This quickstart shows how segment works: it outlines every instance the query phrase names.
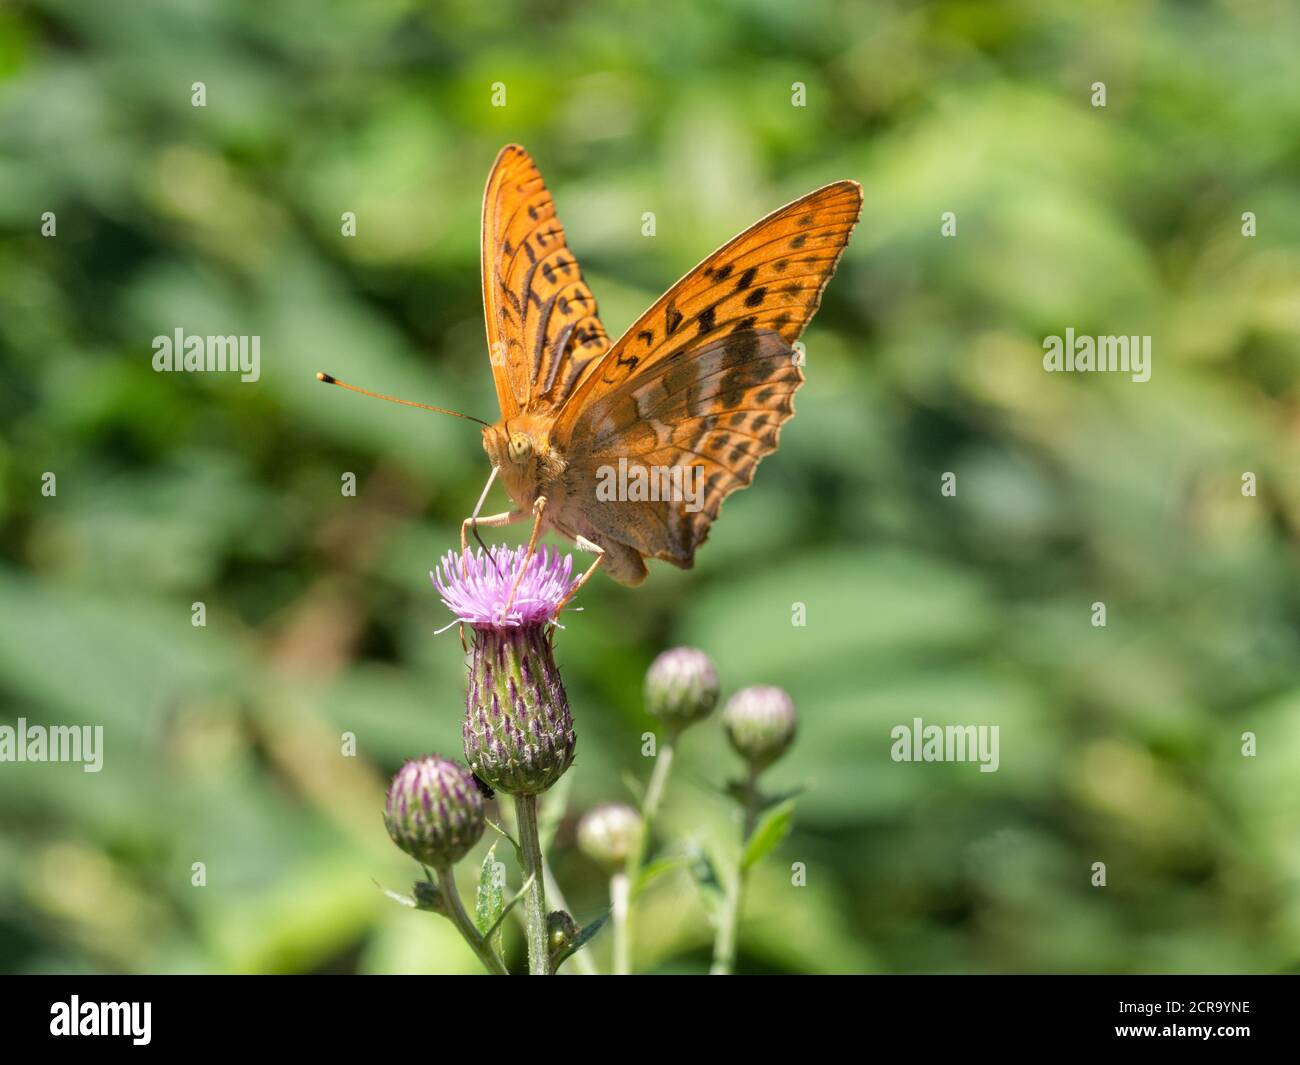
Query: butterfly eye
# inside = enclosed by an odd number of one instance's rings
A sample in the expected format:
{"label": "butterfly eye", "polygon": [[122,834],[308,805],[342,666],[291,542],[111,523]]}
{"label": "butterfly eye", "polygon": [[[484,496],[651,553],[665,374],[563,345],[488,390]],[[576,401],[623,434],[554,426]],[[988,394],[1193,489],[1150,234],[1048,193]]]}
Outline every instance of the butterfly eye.
{"label": "butterfly eye", "polygon": [[511,460],[517,463],[522,463],[532,454],[533,446],[531,438],[526,433],[513,433],[510,438],[508,446],[508,453]]}

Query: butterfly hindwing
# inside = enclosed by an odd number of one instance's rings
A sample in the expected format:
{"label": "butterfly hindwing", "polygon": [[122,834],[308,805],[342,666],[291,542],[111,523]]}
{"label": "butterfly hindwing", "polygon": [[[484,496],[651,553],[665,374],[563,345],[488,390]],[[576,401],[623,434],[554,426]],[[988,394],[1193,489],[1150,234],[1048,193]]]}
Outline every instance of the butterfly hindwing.
{"label": "butterfly hindwing", "polygon": [[524,411],[544,413],[557,410],[595,360],[608,350],[610,342],[598,316],[595,300],[567,243],[549,191],[531,157],[518,145],[503,147],[489,176],[483,203],[481,264],[487,336],[495,386],[503,417],[512,417]]}
{"label": "butterfly hindwing", "polygon": [[[793,395],[804,379],[790,344],[776,332],[741,330],[659,362],[587,408],[577,420],[565,483],[567,496],[582,500],[590,525],[644,555],[688,567],[728,494],[751,483],[758,461],[777,447],[780,428],[794,413]],[[588,484],[595,470],[596,492]]]}
{"label": "butterfly hindwing", "polygon": [[[580,502],[592,527],[645,555],[688,567],[727,495],[750,483],[759,460],[776,448],[781,425],[793,415],[793,394],[804,380],[792,347],[817,308],[860,213],[861,191],[857,183],[844,181],[824,187],[778,210],[713,253],[658,300],[586,375],[561,409],[552,437],[570,462],[564,478],[567,497]],[[627,475],[612,499],[596,490],[603,472],[622,468],[631,476],[679,477],[666,495],[642,498]]]}

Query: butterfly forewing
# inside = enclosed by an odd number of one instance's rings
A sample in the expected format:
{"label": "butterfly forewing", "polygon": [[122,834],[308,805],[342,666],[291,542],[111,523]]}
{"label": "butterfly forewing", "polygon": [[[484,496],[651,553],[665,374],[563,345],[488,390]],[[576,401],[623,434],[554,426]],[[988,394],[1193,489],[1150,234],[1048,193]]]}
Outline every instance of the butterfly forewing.
{"label": "butterfly forewing", "polygon": [[634,323],[566,401],[557,421],[555,438],[563,441],[587,404],[660,361],[736,330],[771,330],[793,345],[812,317],[861,211],[861,188],[856,182],[842,181],[821,188],[781,208],[718,249],[674,285]]}
{"label": "butterfly forewing", "polygon": [[[792,348],[817,308],[860,213],[861,187],[848,181],[828,185],[780,209],[713,253],[657,301],[585,376],[561,410],[552,437],[570,462],[564,478],[566,497],[581,506],[593,527],[646,555],[688,567],[727,494],[750,483],[759,460],[776,448],[781,425],[793,414],[793,395],[804,379]],[[621,459],[626,469],[691,471],[692,482],[660,499],[599,498],[595,492],[598,471],[618,468]]]}
{"label": "butterfly forewing", "polygon": [[525,411],[543,413],[554,412],[611,344],[599,319],[595,300],[567,243],[549,191],[531,157],[521,148],[512,144],[501,151],[489,177],[483,204],[481,261],[487,337],[498,399],[503,416],[511,417]]}

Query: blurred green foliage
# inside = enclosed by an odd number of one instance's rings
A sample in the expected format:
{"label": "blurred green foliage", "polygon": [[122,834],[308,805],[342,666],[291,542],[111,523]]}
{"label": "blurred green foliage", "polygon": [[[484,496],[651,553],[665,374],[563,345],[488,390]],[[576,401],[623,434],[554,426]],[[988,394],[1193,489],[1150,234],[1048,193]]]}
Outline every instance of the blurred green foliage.
{"label": "blurred green foliage", "polygon": [[[575,814],[645,776],[640,676],[654,653],[680,641],[713,654],[728,691],[755,682],[785,685],[802,711],[802,734],[771,782],[804,787],[793,833],[756,872],[739,960],[746,971],[1274,971],[1300,968],[1300,389],[1300,79],[1294,77],[1298,11],[1289,3],[757,2],[631,4],[38,0],[0,9],[0,717],[105,726],[105,767],[0,764],[0,967],[20,971],[468,971],[477,964],[444,921],[394,906],[372,881],[405,891],[416,869],[387,843],[379,817],[384,781],[407,754],[458,751],[464,658],[425,574],[455,539],[488,470],[471,426],[321,388],[316,369],[392,393],[494,416],[477,277],[480,190],[498,147],[517,139],[537,157],[614,335],[686,268],[765,212],[825,181],[854,176],[866,187],[862,222],[806,340],[809,378],[780,450],[728,507],[690,574],[657,565],[638,591],[595,580],[558,640],[581,741],[553,860],[580,922],[606,906],[601,875],[571,847]],[[716,787],[739,769],[714,721],[687,734],[665,814],[668,835],[716,847],[737,829]],[[685,872],[648,894],[636,934],[641,965],[674,972],[704,969],[710,930]],[[891,763],[888,730],[911,719],[1001,726],[1001,769]],[[1065,331],[1153,335],[1153,379],[1043,373],[1042,337]],[[173,331],[262,336],[262,380],[152,372],[151,337]],[[957,212],[958,236],[940,237],[941,212]],[[807,863],[807,887],[790,887],[790,863]],[[57,213],[57,239],[39,235],[43,211]],[[357,473],[358,497],[340,496],[342,472]],[[359,757],[340,757],[342,732],[356,734]],[[958,474],[956,498],[939,495],[942,472]],[[341,212],[356,212],[357,236],[340,236]],[[1240,755],[1242,732],[1258,734],[1258,756]]]}

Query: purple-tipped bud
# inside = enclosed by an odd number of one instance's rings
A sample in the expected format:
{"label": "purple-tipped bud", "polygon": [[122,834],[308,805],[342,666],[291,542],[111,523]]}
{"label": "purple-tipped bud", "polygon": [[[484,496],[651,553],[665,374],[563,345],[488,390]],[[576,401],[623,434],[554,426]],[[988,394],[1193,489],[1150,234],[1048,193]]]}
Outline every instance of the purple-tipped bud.
{"label": "purple-tipped bud", "polygon": [[793,702],[785,691],[776,687],[756,686],[743,689],[729,699],[722,713],[722,720],[733,748],[758,772],[779,759],[793,741],[797,727],[797,717]]}
{"label": "purple-tipped bud", "polygon": [[398,847],[424,865],[436,867],[453,864],[464,856],[482,837],[486,825],[482,795],[470,772],[458,763],[435,754],[407,761],[394,777],[389,789],[384,819],[389,835]]}
{"label": "purple-tipped bud", "polygon": [[646,675],[645,692],[648,711],[671,729],[680,730],[705,717],[715,708],[719,694],[719,684],[716,669],[704,651],[689,647],[678,647],[663,652],[652,663]]}
{"label": "purple-tipped bud", "polygon": [[575,584],[571,556],[561,556],[545,547],[529,558],[524,547],[514,550],[494,546],[490,554],[448,555],[432,577],[445,603],[472,632],[472,649],[466,713],[463,731],[465,757],[476,774],[491,787],[513,795],[537,794],[550,788],[573,762],[576,738],[565,689],[553,655],[551,623]]}
{"label": "purple-tipped bud", "polygon": [[642,829],[641,817],[635,809],[623,804],[611,803],[596,806],[586,812],[579,821],[577,833],[579,849],[590,858],[602,865],[612,869],[623,865],[638,842]]}

